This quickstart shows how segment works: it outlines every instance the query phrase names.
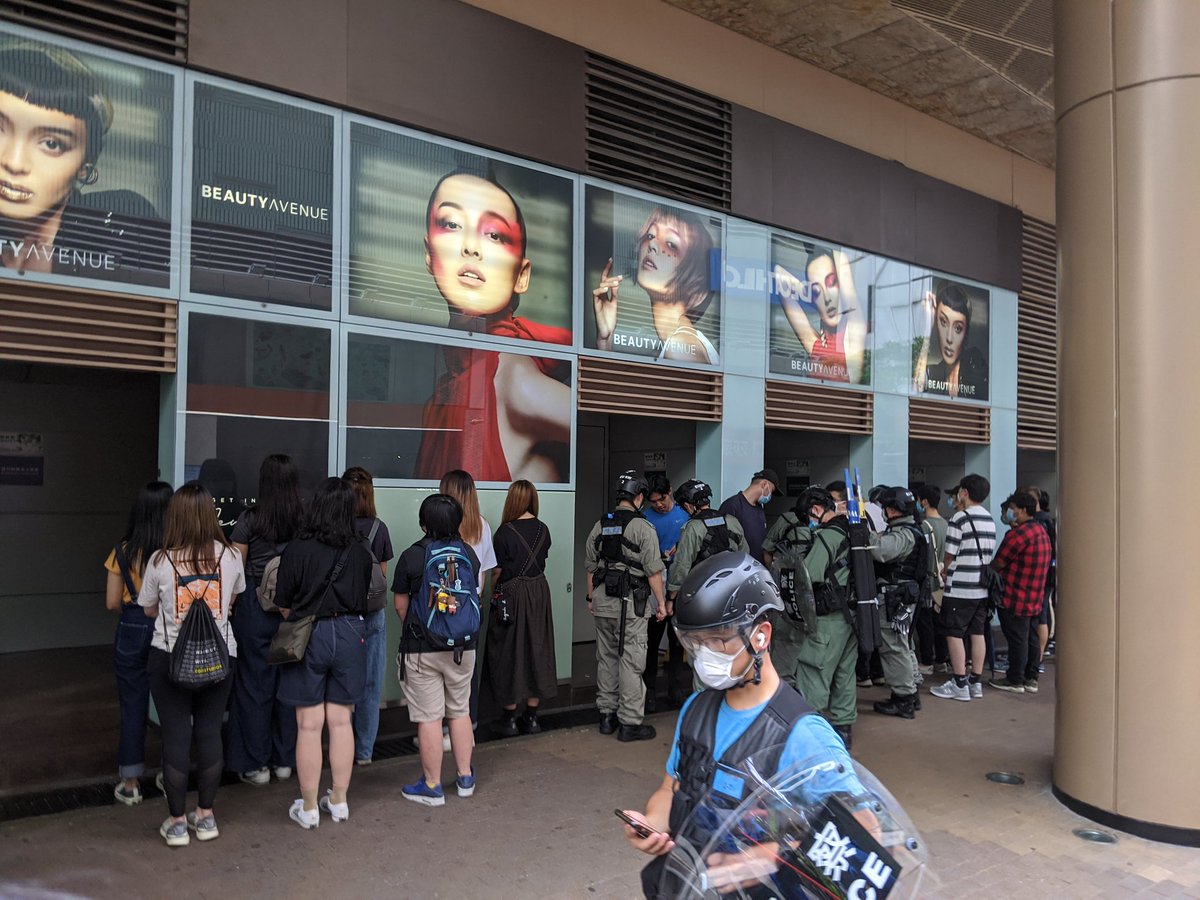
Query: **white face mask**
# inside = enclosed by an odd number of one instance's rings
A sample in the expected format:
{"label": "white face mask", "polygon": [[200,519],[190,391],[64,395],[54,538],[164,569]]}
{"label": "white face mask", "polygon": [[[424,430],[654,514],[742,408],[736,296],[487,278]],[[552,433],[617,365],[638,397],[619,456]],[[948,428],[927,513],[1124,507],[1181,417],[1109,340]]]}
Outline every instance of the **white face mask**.
{"label": "white face mask", "polygon": [[742,679],[732,674],[732,665],[741,652],[728,655],[712,649],[706,646],[700,646],[696,651],[694,659],[695,672],[699,680],[708,687],[718,690],[723,690],[736,686]]}

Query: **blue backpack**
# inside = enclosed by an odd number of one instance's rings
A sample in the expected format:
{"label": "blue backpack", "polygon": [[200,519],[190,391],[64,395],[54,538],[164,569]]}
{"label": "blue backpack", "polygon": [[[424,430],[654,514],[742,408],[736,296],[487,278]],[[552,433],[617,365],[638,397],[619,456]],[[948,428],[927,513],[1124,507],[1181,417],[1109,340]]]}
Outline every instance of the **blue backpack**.
{"label": "blue backpack", "polygon": [[420,627],[424,641],[435,651],[454,650],[456,662],[461,660],[463,653],[476,647],[481,623],[479,597],[475,571],[464,545],[460,540],[439,541],[432,540],[426,543],[422,583],[418,593],[412,600],[410,612]]}

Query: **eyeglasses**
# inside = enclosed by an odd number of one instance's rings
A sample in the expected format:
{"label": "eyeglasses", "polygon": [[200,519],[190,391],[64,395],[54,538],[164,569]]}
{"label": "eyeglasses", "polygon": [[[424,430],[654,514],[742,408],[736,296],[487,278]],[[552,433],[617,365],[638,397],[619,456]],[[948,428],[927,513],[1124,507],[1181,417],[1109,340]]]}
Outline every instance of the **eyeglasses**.
{"label": "eyeglasses", "polygon": [[697,632],[682,631],[677,628],[676,632],[684,648],[690,653],[694,653],[701,647],[723,654],[733,654],[745,648],[745,637],[742,629],[732,629],[722,630],[714,629]]}

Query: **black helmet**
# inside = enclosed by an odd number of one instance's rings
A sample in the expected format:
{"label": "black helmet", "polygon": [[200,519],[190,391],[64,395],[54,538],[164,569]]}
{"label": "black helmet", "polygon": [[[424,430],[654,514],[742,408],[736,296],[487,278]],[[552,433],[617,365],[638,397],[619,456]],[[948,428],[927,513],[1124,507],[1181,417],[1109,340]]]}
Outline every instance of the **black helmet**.
{"label": "black helmet", "polygon": [[709,502],[712,497],[712,488],[706,483],[696,479],[691,479],[679,486],[674,493],[675,501],[680,504],[688,504],[696,506]]}
{"label": "black helmet", "polygon": [[725,551],[713,555],[693,568],[684,580],[675,603],[674,624],[680,632],[748,626],[769,610],[783,611],[784,607],[778,588],[765,567],[745,551]]}
{"label": "black helmet", "polygon": [[632,499],[640,494],[647,494],[649,487],[647,480],[635,470],[631,469],[621,474],[618,478],[616,493],[618,498],[625,498]]}
{"label": "black helmet", "polygon": [[828,490],[819,486],[810,486],[805,490],[796,504],[795,511],[802,519],[807,519],[811,508],[815,505],[820,505],[827,510],[833,510],[836,506],[836,501]]}
{"label": "black helmet", "polygon": [[901,485],[885,489],[877,500],[881,507],[895,509],[903,515],[910,516],[914,514],[916,507],[916,500],[911,491]]}
{"label": "black helmet", "polygon": [[879,484],[874,486],[869,490],[867,498],[868,502],[878,503],[882,503],[881,498],[893,489],[883,484]]}

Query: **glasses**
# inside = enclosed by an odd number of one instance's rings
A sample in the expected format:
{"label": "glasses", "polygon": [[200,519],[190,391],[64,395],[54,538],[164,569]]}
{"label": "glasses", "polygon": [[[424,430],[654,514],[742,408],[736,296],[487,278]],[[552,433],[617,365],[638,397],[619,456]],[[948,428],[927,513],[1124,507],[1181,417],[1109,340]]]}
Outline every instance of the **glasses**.
{"label": "glasses", "polygon": [[693,653],[702,647],[722,654],[733,654],[743,649],[745,645],[745,639],[742,629],[708,630],[700,632],[692,632],[682,631],[677,628],[676,632],[682,645],[689,653]]}

